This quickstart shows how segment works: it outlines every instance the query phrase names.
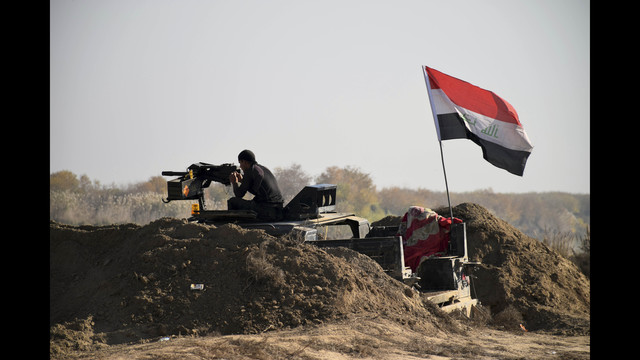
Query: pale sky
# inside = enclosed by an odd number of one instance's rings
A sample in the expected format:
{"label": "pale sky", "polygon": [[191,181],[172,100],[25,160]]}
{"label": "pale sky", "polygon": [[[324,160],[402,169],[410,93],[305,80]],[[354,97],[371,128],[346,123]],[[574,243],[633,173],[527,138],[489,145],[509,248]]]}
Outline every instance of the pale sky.
{"label": "pale sky", "polygon": [[418,0],[325,0],[321,1],[199,0],[50,0],[50,172],[68,170],[108,185],[143,182],[165,170],[181,171],[194,162],[237,163],[237,154],[244,149],[253,149],[258,161],[271,169],[298,164],[314,178],[330,166],[353,166],[370,175],[378,189],[394,186],[444,191],[445,186],[438,142],[421,66],[426,65],[495,93],[513,105],[534,148],[521,178],[483,160],[481,148],[465,139],[442,142],[450,192],[460,192],[491,188],[495,192],[533,192],[558,191],[590,194],[590,2],[577,0],[472,0],[442,1]]}

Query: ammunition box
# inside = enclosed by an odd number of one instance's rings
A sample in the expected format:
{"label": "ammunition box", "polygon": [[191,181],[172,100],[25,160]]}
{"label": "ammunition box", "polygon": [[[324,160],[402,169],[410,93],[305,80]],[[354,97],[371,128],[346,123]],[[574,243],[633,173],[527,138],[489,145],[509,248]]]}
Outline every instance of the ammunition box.
{"label": "ammunition box", "polygon": [[197,179],[189,179],[177,178],[172,180],[167,181],[167,185],[168,195],[167,200],[188,200],[193,199],[197,200],[203,191],[201,187],[201,180]]}

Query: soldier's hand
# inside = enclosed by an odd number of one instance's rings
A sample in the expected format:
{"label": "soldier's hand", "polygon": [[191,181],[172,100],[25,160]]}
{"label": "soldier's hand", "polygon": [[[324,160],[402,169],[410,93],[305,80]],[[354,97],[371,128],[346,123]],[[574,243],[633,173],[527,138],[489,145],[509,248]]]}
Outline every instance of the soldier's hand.
{"label": "soldier's hand", "polygon": [[232,172],[229,177],[230,182],[233,184],[235,184],[242,180],[242,175],[238,172]]}

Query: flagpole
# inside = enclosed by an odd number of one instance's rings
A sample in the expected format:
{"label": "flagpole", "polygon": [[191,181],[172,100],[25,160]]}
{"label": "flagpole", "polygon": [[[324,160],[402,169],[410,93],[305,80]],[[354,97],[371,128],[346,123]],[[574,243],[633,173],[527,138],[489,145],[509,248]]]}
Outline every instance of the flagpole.
{"label": "flagpole", "polygon": [[433,104],[433,100],[431,92],[431,88],[428,75],[426,71],[426,67],[422,65],[422,68],[425,79],[426,86],[429,98],[432,111],[432,114],[436,128],[438,138],[444,177],[450,216],[450,217],[453,224],[453,215],[451,203],[450,198],[447,178],[445,165],[441,138],[439,124],[435,108]]}
{"label": "flagpole", "polygon": [[450,217],[453,224],[453,214],[451,204],[447,179],[445,166],[443,154],[442,143],[439,139],[439,144],[442,164],[444,177],[447,195],[447,197],[450,213]]}

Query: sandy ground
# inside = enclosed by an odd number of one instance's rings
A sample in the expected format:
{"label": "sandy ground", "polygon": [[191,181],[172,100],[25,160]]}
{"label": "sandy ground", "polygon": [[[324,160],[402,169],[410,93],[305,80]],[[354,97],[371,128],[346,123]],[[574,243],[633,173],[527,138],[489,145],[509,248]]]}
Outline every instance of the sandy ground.
{"label": "sandy ground", "polygon": [[529,332],[515,332],[475,325],[467,325],[458,333],[441,333],[428,337],[395,322],[379,319],[354,319],[347,321],[288,330],[270,331],[260,334],[193,337],[166,337],[139,344],[105,346],[98,350],[68,354],[67,359],[188,359],[307,359],[311,360],[370,359],[408,360],[417,359],[590,359],[590,336],[561,336]]}

